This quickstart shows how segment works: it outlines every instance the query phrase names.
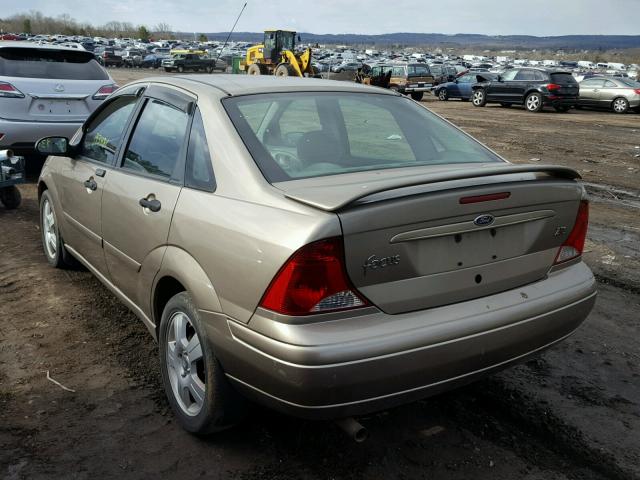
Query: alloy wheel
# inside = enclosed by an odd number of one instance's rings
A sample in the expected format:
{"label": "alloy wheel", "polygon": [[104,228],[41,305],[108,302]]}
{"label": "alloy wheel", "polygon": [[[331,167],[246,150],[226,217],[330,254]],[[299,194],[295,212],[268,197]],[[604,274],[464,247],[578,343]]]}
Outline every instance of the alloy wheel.
{"label": "alloy wheel", "polygon": [[484,99],[484,92],[478,90],[474,92],[473,97],[473,104],[477,106],[481,105],[483,103]]}
{"label": "alloy wheel", "polygon": [[527,99],[527,109],[531,111],[537,111],[540,105],[540,101],[541,101],[540,97],[537,95],[530,95]]}
{"label": "alloy wheel", "polygon": [[47,254],[50,258],[55,259],[57,253],[58,239],[58,235],[55,216],[53,209],[49,200],[47,198],[44,202],[42,211],[45,246]]}
{"label": "alloy wheel", "polygon": [[446,89],[441,89],[439,92],[438,96],[440,100],[445,101],[447,98],[447,93]]}
{"label": "alloy wheel", "polygon": [[166,356],[167,370],[173,394],[179,407],[186,415],[195,416],[202,410],[205,399],[205,372],[203,352],[200,340],[191,320],[186,313],[179,311],[173,314],[169,320],[167,332],[167,345]]}

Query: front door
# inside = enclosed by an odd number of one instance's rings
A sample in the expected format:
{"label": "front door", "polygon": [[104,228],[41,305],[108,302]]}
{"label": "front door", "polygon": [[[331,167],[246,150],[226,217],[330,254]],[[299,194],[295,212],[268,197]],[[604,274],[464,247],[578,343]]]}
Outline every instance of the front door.
{"label": "front door", "polygon": [[102,225],[105,257],[112,282],[131,300],[138,305],[145,305],[149,298],[148,287],[160,265],[162,253],[166,247],[173,211],[182,187],[190,105],[192,100],[172,92],[165,95],[165,89],[151,86],[147,91],[141,111],[122,154],[119,167],[111,173],[103,195],[102,208]]}
{"label": "front door", "polygon": [[102,247],[101,204],[104,188],[109,179],[115,157],[122,141],[123,135],[135,106],[137,100],[136,96],[120,96],[101,109],[87,127],[79,148],[79,154],[73,158],[59,158],[65,164],[58,170],[60,174],[56,182],[59,186],[59,197],[61,202],[64,243],[75,251],[100,273],[106,274],[106,267]]}

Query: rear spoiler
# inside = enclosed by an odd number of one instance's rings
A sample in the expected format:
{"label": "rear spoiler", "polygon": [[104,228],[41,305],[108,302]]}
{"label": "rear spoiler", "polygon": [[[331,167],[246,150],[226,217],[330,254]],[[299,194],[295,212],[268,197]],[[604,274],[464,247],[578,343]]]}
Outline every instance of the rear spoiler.
{"label": "rear spoiler", "polygon": [[324,185],[308,185],[303,182],[298,186],[287,188],[282,183],[277,187],[283,190],[286,197],[325,211],[336,211],[356,201],[374,194],[394,189],[449,181],[523,173],[545,173],[557,178],[570,179],[578,179],[582,178],[577,171],[569,167],[549,165],[520,165],[504,164],[500,166],[467,168],[463,170],[453,169],[438,173],[425,173],[412,176],[400,176],[396,178],[386,178],[356,183],[339,183]]}

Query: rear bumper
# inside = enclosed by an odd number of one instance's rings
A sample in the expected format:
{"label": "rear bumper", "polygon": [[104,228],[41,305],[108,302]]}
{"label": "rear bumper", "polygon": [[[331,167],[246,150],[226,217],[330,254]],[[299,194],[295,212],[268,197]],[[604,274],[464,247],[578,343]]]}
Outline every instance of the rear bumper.
{"label": "rear bumper", "polygon": [[207,330],[207,337],[217,339],[214,346],[230,380],[245,395],[280,411],[307,418],[334,418],[367,413],[430,396],[473,381],[491,372],[502,369],[567,337],[582,323],[592,309],[596,298],[595,281],[587,266],[581,262],[550,274],[546,279],[506,292],[452,305],[398,315],[388,315],[373,309],[365,314],[340,320],[307,324],[285,324],[269,317],[268,312],[258,312],[248,326],[222,319],[220,315],[201,311]]}
{"label": "rear bumper", "polygon": [[575,106],[579,104],[579,97],[561,97],[547,96],[545,99],[545,104],[554,106],[569,106],[567,107]]}
{"label": "rear bumper", "polygon": [[421,87],[406,87],[401,91],[409,93],[414,92],[425,92],[430,91],[433,89],[433,85],[429,84]]}
{"label": "rear bumper", "polygon": [[61,136],[71,139],[83,122],[45,122],[23,121],[9,120],[0,118],[0,133],[5,134],[0,141],[0,149],[10,148],[20,154],[33,152],[35,143],[41,138],[49,136]]}

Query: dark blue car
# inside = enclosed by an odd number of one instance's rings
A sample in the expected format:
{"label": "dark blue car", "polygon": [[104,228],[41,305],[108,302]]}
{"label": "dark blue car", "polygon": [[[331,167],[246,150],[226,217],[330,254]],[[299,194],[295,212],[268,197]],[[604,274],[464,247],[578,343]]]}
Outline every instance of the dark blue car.
{"label": "dark blue car", "polygon": [[472,96],[472,86],[478,82],[478,76],[482,76],[484,78],[492,78],[494,74],[486,73],[480,73],[475,72],[462,75],[452,82],[447,82],[439,85],[434,89],[434,93],[440,100],[445,101],[454,98],[458,98],[464,101],[468,101]]}

